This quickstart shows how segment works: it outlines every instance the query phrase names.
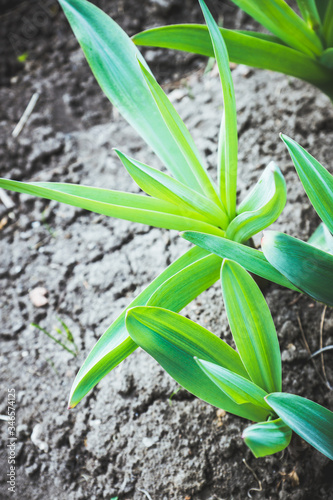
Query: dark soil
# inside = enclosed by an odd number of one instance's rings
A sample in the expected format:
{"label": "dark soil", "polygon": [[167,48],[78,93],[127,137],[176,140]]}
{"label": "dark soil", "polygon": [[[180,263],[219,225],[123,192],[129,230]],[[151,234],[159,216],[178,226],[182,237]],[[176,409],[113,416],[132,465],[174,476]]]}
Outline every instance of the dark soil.
{"label": "dark soil", "polygon": [[[117,315],[150,281],[190,246],[177,233],[116,220],[44,200],[8,193],[15,204],[11,209],[0,203],[0,275],[1,415],[7,415],[7,389],[15,389],[17,429],[16,456],[16,495],[7,491],[8,453],[8,423],[1,419],[0,498],[79,500],[84,499],[156,500],[281,499],[332,499],[333,466],[330,461],[295,435],[288,450],[264,459],[255,459],[242,441],[241,434],[249,422],[217,410],[180,389],[170,400],[178,385],[143,350],[137,350],[98,385],[73,411],[67,411],[67,399],[74,376],[92,346]],[[114,146],[151,165],[159,165],[155,157],[113,109],[99,89],[65,20],[54,2],[11,2],[3,2],[0,89],[0,175],[15,179],[73,182],[139,192],[111,150]],[[308,85],[284,76],[239,66],[233,70],[238,110],[240,179],[239,198],[251,187],[269,161],[276,161],[285,175],[288,188],[288,205],[274,227],[306,240],[319,223],[277,133],[288,133],[332,171],[333,107],[327,98]],[[320,347],[320,325],[323,306],[293,292],[271,285],[265,292],[278,331],[283,361],[284,390],[307,397],[333,410],[332,393],[324,383],[320,358],[311,363],[303,338],[313,353]],[[213,173],[221,108],[221,88],[215,70],[203,77],[204,60],[193,56],[146,50],[146,56],[189,128]],[[131,34],[153,25],[189,21],[203,22],[195,1],[148,0],[138,9],[135,1],[103,1],[95,2],[110,14]],[[187,307],[184,313],[223,338],[232,342],[218,283]],[[70,329],[80,352],[76,358],[29,324],[34,322],[55,335],[59,317]],[[238,12],[231,4],[215,3],[215,14],[224,14],[226,25],[252,28],[248,17]],[[14,140],[11,133],[35,91],[41,94],[35,109],[22,133]],[[28,293],[40,285],[47,290],[48,304],[35,308]],[[327,309],[323,332],[323,345],[333,345],[333,313]],[[325,357],[327,379],[333,384],[332,356],[329,350]],[[18,63],[17,56],[28,52],[26,63]]]}

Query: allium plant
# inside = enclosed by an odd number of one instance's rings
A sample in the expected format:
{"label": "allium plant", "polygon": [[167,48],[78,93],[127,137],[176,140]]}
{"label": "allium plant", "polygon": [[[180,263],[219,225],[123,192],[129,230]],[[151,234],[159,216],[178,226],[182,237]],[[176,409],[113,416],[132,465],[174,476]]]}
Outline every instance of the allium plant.
{"label": "allium plant", "polygon": [[[231,61],[258,68],[271,70],[299,78],[312,84],[318,88],[333,100],[333,0],[297,0],[300,16],[283,0],[231,0],[239,7],[261,24],[270,34],[252,31],[239,31],[219,28],[224,38]],[[137,45],[168,48],[214,57],[214,51],[208,30],[206,26],[197,24],[179,24],[150,29],[138,34],[132,38]]]}
{"label": "allium plant", "polygon": [[[208,26],[221,78],[225,112],[222,118],[218,157],[218,186],[211,179],[188,130],[150,71],[145,61],[131,40],[111,18],[86,0],[59,0],[96,78],[105,94],[156,153],[173,176],[168,175],[129,157],[125,152],[116,151],[127,171],[148,196],[80,185],[44,182],[21,182],[1,178],[0,187],[65,203],[101,214],[168,229],[201,232],[237,242],[242,247],[254,235],[274,222],[283,209],[286,201],[286,185],[279,168],[273,163],[267,166],[253,191],[237,206],[236,201],[237,179],[237,123],[234,91],[226,48],[220,31],[204,3],[200,1]],[[178,312],[201,293],[218,280],[222,258],[195,246],[173,263],[144,290],[129,306],[158,306]],[[74,407],[102,378],[138,347],[129,335],[125,323],[126,309],[106,331],[91,351],[75,379],[70,397],[70,407]],[[272,280],[291,289],[297,288],[266,261],[265,268]]]}

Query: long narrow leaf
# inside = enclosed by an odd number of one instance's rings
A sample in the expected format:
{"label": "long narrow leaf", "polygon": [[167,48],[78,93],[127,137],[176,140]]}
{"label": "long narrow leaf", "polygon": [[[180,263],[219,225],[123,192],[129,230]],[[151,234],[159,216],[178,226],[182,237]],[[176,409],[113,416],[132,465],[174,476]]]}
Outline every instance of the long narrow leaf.
{"label": "long narrow leaf", "polygon": [[249,271],[275,283],[293,290],[299,291],[294,285],[270,264],[262,252],[239,243],[234,242],[225,238],[211,236],[211,235],[198,232],[193,232],[189,231],[182,234],[185,239],[223,258],[231,259],[237,262]]}
{"label": "long narrow leaf", "polygon": [[297,142],[285,135],[280,136],[287,147],[297,172],[300,178],[304,188],[311,202],[319,216],[330,230],[333,234],[333,176],[314,158],[303,148]]}
{"label": "long narrow leaf", "polygon": [[316,0],[297,0],[298,5],[302,16],[305,21],[309,27],[313,30],[318,32],[321,26],[321,20],[317,9]]}
{"label": "long narrow leaf", "polygon": [[263,253],[268,261],[280,272],[296,286],[301,290],[316,300],[324,303],[333,307],[333,255],[323,251],[309,244],[285,234],[273,231],[267,231],[264,235],[262,242]]}
{"label": "long narrow leaf", "polygon": [[214,363],[195,358],[198,365],[209,378],[224,392],[233,400],[238,404],[252,403],[254,405],[265,409],[271,412],[271,407],[266,402],[264,397],[269,394],[249,380],[237,374],[232,371]]}
{"label": "long narrow leaf", "polygon": [[220,76],[222,86],[224,106],[224,113],[222,119],[221,127],[222,133],[220,133],[219,144],[218,173],[220,184],[220,196],[227,210],[230,220],[235,217],[236,209],[237,173],[238,145],[236,104],[235,99],[234,88],[231,73],[229,66],[229,58],[225,43],[218,26],[215,22],[212,16],[203,0],[199,0],[200,5],[207,24]]}
{"label": "long narrow leaf", "polygon": [[288,426],[292,429],[315,448],[328,457],[333,461],[333,413],[320,405],[302,397],[291,394],[281,393],[275,393],[267,396],[266,400],[269,404]]}
{"label": "long narrow leaf", "polygon": [[220,275],[220,268],[222,259],[213,254],[211,254],[196,260],[193,264],[189,264],[186,268],[179,272],[174,274],[159,287],[151,296],[147,303],[150,306],[159,306],[163,305],[164,309],[169,309],[173,311],[180,311],[203,291],[207,289],[219,279]]}
{"label": "long narrow leaf", "polygon": [[182,120],[169,100],[150,72],[146,69],[144,65],[139,61],[140,66],[142,73],[154,99],[164,121],[167,126],[169,131],[182,153],[191,170],[201,187],[202,192],[209,198],[220,206],[220,201],[218,197],[212,181],[208,173],[202,164],[198,151],[188,130]]}
{"label": "long narrow leaf", "polygon": [[312,245],[317,248],[326,252],[333,254],[333,235],[329,231],[327,227],[324,223],[321,223],[314,232],[309,239],[307,243]]}
{"label": "long narrow leaf", "polygon": [[278,218],[285,206],[287,196],[286,185],[284,178],[280,170],[274,162],[271,162],[266,168],[253,190],[238,208],[238,214],[236,218],[232,220],[227,229],[226,233],[226,237],[234,241],[240,242],[244,242],[273,223]]}
{"label": "long narrow leaf", "polygon": [[233,2],[250,15],[272,33],[277,36],[291,47],[304,53],[319,55],[323,47],[319,39],[313,30],[309,28],[307,24],[294,12],[284,0],[233,0]]}
{"label": "long narrow leaf", "polygon": [[190,210],[194,213],[199,212],[196,218],[200,218],[200,214],[203,216],[201,220],[216,225],[225,229],[228,224],[228,219],[225,213],[213,202],[209,199],[184,185],[179,181],[162,172],[131,158],[117,150],[116,152],[128,172],[143,191],[152,196],[174,204],[180,209],[185,206],[184,215]]}
{"label": "long narrow leaf", "polygon": [[324,21],[326,11],[330,0],[316,0],[317,9],[322,22]]}
{"label": "long narrow leaf", "polygon": [[207,402],[237,415],[257,421],[267,417],[268,411],[248,403],[240,406],[233,401],[212,382],[207,377],[198,366],[194,359],[195,355],[207,361],[214,362],[228,368],[237,373],[248,376],[238,354],[230,346],[207,330],[188,319],[164,309],[153,307],[137,307],[128,311],[126,319],[126,327],[134,342],[138,344],[156,360],[176,381],[190,392]]}
{"label": "long narrow leaf", "polygon": [[146,84],[137,61],[140,60],[142,64],[146,65],[145,61],[128,36],[112,19],[94,5],[84,0],[59,0],[66,16],[97,80],[103,91],[124,117],[137,131],[152,148],[176,178],[198,191],[202,192],[201,188],[168,128],[162,118],[154,100]]}
{"label": "long narrow leaf", "polygon": [[[173,263],[166,269],[139,294],[110,326],[95,345],[84,362],[73,383],[69,400],[69,406],[72,408],[77,405],[88,392],[105,376],[124,359],[134,351],[137,346],[129,336],[125,326],[125,319],[126,311],[131,307],[139,305],[145,305],[153,293],[166,281],[172,276],[177,273],[181,273],[190,265],[207,255],[204,250],[194,247],[188,251]],[[173,289],[174,295],[177,295],[177,289]]]}
{"label": "long narrow leaf", "polygon": [[282,386],[281,369],[281,356],[275,327],[267,304],[258,286],[253,279],[244,268],[235,262],[224,260],[221,271],[221,277],[223,297],[232,334],[244,365],[252,381],[266,392],[280,391]]}
{"label": "long narrow leaf", "polygon": [[247,446],[249,447],[256,458],[262,457],[276,453],[283,450],[289,445],[292,435],[291,429],[279,417],[279,419],[258,423],[251,426],[245,429],[242,436]]}
{"label": "long narrow leaf", "polygon": [[324,36],[328,47],[332,47],[333,45],[333,0],[329,0],[327,6],[325,14],[323,32],[324,30]]}
{"label": "long narrow leaf", "polygon": [[64,203],[101,214],[126,220],[168,229],[174,229],[180,231],[187,229],[192,229],[201,228],[209,233],[218,234],[224,234],[222,231],[212,225],[188,217],[196,216],[194,212],[189,211],[188,216],[184,217],[184,209],[179,209],[175,205],[158,199],[135,194],[73,184],[53,183],[23,183],[23,182],[0,179],[0,187],[18,192],[25,193]]}
{"label": "long narrow leaf", "polygon": [[[253,36],[252,32],[241,32],[219,28],[225,41],[230,61],[241,64],[245,64],[253,67],[275,71],[299,78],[313,84],[332,97],[332,72],[325,68],[318,62],[305,54],[277,42],[275,38]],[[173,25],[151,29],[138,34],[133,37],[133,41],[138,45],[159,47],[180,50],[210,57],[214,57],[214,52],[207,27],[203,25],[191,24]]]}

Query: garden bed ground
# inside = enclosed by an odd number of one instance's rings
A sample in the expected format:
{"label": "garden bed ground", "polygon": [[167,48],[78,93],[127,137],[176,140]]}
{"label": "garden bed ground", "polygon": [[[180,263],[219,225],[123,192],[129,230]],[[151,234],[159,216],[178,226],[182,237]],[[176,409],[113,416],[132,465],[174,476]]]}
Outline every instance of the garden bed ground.
{"label": "garden bed ground", "polygon": [[[7,389],[15,388],[17,400],[16,495],[7,492],[8,444],[7,422],[1,421],[0,498],[76,500],[111,499],[143,500],[150,497],[154,500],[283,499],[332,499],[333,463],[295,436],[287,450],[271,457],[256,460],[241,440],[241,433],[248,422],[222,412],[178,389],[176,383],[144,351],[138,350],[106,377],[73,411],[67,411],[67,399],[74,376],[94,343],[123,308],[160,272],[190,246],[177,233],[120,221],[44,200],[9,193],[15,208],[7,209],[0,202],[0,359],[1,399],[0,414],[7,414]],[[17,3],[16,12],[10,11],[3,17],[3,41],[13,43],[13,34],[19,34],[21,53],[30,53],[23,68],[17,63],[12,49],[5,53],[1,77],[0,174],[20,180],[63,181],[139,192],[112,151],[113,146],[156,167],[157,159],[102,96],[67,25],[53,1],[48,3],[47,23],[29,37],[21,35],[26,18],[33,25],[44,10],[39,2]],[[288,188],[288,204],[274,227],[307,240],[319,222],[300,184],[286,150],[277,134],[282,131],[297,140],[328,168],[332,170],[333,108],[328,99],[310,86],[282,75],[236,66],[233,71],[237,101],[239,136],[240,199],[249,190],[269,161],[276,161],[285,175]],[[278,331],[282,354],[284,390],[307,397],[333,410],[332,393],[323,382],[319,357],[313,366],[304,344],[300,324],[312,353],[319,348],[322,305],[272,284],[264,291]],[[203,76],[204,63],[198,58],[148,51],[147,57],[194,136],[195,141],[214,173],[222,94],[215,70]],[[112,2],[109,11],[131,34],[151,24],[202,20],[192,1],[182,3],[147,0],[138,20],[133,20],[129,2]],[[183,313],[223,338],[232,342],[218,283],[187,307]],[[35,322],[50,332],[58,325],[57,316],[70,328],[80,352],[75,358],[30,324]],[[41,95],[27,126],[15,141],[10,134],[35,91]],[[246,27],[249,20],[228,4],[221,9],[230,25]],[[323,345],[333,345],[333,313],[328,309],[323,330]],[[39,286],[47,289],[47,305],[35,308],[28,293]],[[333,385],[332,355],[325,355],[327,377]],[[98,2],[105,9],[109,2]]]}

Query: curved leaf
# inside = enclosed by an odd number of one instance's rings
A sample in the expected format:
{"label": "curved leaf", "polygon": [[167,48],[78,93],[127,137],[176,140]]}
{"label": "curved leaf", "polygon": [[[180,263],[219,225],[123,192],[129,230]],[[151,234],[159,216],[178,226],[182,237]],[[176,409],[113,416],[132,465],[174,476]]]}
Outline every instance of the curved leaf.
{"label": "curved leaf", "polygon": [[[125,326],[125,316],[128,309],[137,305],[145,305],[153,293],[166,281],[175,274],[184,271],[188,266],[207,255],[204,250],[194,247],[187,252],[173,263],[148,285],[129,305],[111,325],[100,338],[91,351],[80,369],[73,383],[69,400],[69,406],[72,408],[77,405],[86,394],[106,375],[124,359],[134,351],[137,346],[129,336]],[[173,290],[175,297],[177,294],[177,288]]]}
{"label": "curved leaf", "polygon": [[328,457],[333,461],[333,413],[320,405],[300,396],[284,393],[274,393],[266,396],[266,401],[283,420],[287,425],[315,448]]}
{"label": "curved leaf", "polygon": [[262,457],[276,453],[283,450],[289,445],[292,435],[291,429],[279,417],[279,419],[258,423],[251,426],[245,429],[242,436],[247,446],[249,447],[256,458]]}
{"label": "curved leaf", "polygon": [[[187,229],[201,229],[214,234],[224,234],[224,232],[211,224],[184,216],[184,209],[180,209],[173,204],[155,198],[129,193],[79,185],[59,183],[47,182],[26,183],[4,179],[0,179],[0,187],[18,192],[25,193],[56,201],[88,210],[97,213],[126,220],[168,229],[174,229],[180,231]],[[190,210],[188,214],[191,217],[196,215]]]}
{"label": "curved leaf", "polygon": [[265,27],[265,28],[278,37],[291,47],[304,53],[319,55],[323,48],[320,40],[312,29],[310,29],[304,20],[299,17],[284,0],[233,0],[234,3]]}
{"label": "curved leaf", "polygon": [[280,391],[282,386],[280,349],[274,324],[267,304],[258,286],[245,269],[235,262],[224,260],[221,271],[221,277],[223,297],[232,334],[242,361],[252,381],[266,392]]}
{"label": "curved leaf", "polygon": [[[332,79],[332,72],[325,68],[317,61],[297,50],[282,45],[274,38],[260,38],[251,32],[241,32],[220,28],[226,45],[230,60],[236,63],[279,72],[302,79],[311,83],[322,89],[326,93],[331,95]],[[179,25],[173,25],[151,29],[135,35],[132,40],[138,45],[159,47],[185,51],[210,57],[214,57],[214,53],[207,27],[203,25],[191,24],[183,24]]]}
{"label": "curved leaf", "polygon": [[245,376],[247,375],[239,356],[230,346],[207,330],[188,319],[164,309],[153,307],[137,307],[128,311],[126,319],[126,327],[134,342],[141,346],[147,352],[181,385],[196,396],[213,405],[240,416],[257,421],[267,417],[267,411],[251,404],[237,405],[208,378],[198,366],[194,359],[196,355],[205,360],[214,362]]}
{"label": "curved leaf", "polygon": [[320,302],[333,306],[333,255],[318,249],[311,245],[302,241],[285,234],[272,231],[266,231],[262,240],[262,246],[264,254],[268,261],[280,272],[296,286],[311,297]]}
{"label": "curved leaf", "polygon": [[244,200],[239,207],[237,217],[230,222],[226,232],[226,237],[234,241],[240,242],[244,242],[273,223],[278,218],[285,206],[287,196],[285,180],[278,166],[272,161],[264,171],[255,187]]}
{"label": "curved leaf", "polygon": [[303,148],[297,142],[285,135],[281,134],[281,138],[287,147],[297,172],[300,178],[304,188],[311,202],[319,216],[333,234],[333,176],[314,158]]}
{"label": "curved leaf", "polygon": [[107,15],[97,7],[85,0],[59,0],[59,1],[78,41],[81,46],[94,75],[105,94],[124,117],[152,148],[165,164],[175,177],[197,191],[202,192],[201,188],[177,144],[165,123],[147,86],[139,66],[138,60],[148,68],[142,56],[125,32]]}
{"label": "curved leaf", "polygon": [[182,233],[182,237],[198,246],[207,250],[223,258],[227,258],[235,261],[249,271],[261,277],[293,290],[299,291],[294,285],[270,264],[262,252],[248,246],[227,239],[223,237],[218,237],[203,233],[197,232],[187,231]]}
{"label": "curved leaf", "polygon": [[198,0],[207,24],[220,76],[222,87],[224,106],[224,114],[222,118],[221,129],[219,139],[218,173],[220,185],[220,195],[231,221],[235,217],[236,209],[237,176],[238,142],[236,106],[233,82],[229,65],[229,59],[225,43],[218,26],[215,22],[212,16],[203,0]]}
{"label": "curved leaf", "polygon": [[217,364],[195,358],[194,358],[198,365],[207,376],[224,392],[234,401],[238,404],[252,403],[254,405],[265,409],[271,412],[271,407],[266,402],[264,398],[268,393],[247,379]]}
{"label": "curved leaf", "polygon": [[210,199],[220,206],[221,204],[212,181],[208,173],[201,162],[199,153],[189,132],[182,120],[169,100],[150,72],[139,62],[141,71],[165,123],[194,175],[200,185],[203,192]]}
{"label": "curved leaf", "polygon": [[184,217],[189,210],[194,213],[198,212],[203,216],[202,218],[199,214],[195,217],[218,226],[224,228],[228,225],[228,219],[225,213],[213,202],[209,199],[184,185],[179,181],[160,171],[136,160],[135,160],[115,149],[116,152],[128,172],[143,191],[150,195],[176,205],[180,211],[184,205]]}
{"label": "curved leaf", "polygon": [[207,289],[219,279],[220,275],[221,259],[215,255],[210,254],[197,260],[178,273],[175,273],[158,288],[151,296],[147,303],[150,306],[162,306],[173,311],[179,311],[199,295],[203,291]]}

